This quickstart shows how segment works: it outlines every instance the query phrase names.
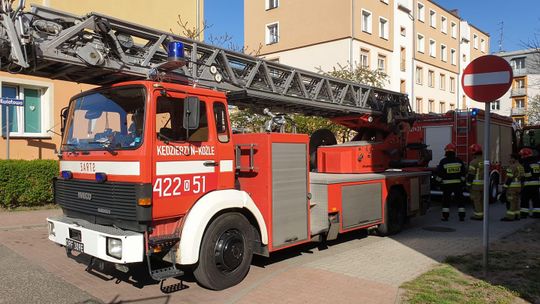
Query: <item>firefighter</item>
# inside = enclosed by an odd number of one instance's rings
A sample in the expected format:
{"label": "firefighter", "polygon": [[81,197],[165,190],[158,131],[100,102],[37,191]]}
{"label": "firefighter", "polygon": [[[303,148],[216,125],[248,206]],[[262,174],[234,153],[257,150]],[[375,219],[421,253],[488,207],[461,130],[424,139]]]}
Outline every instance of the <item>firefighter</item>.
{"label": "firefighter", "polygon": [[522,165],[518,162],[519,156],[513,153],[511,155],[509,167],[506,170],[506,176],[502,196],[506,196],[507,200],[507,209],[505,217],[502,218],[501,221],[512,221],[520,219],[520,211],[519,206],[521,187],[521,181],[524,173],[524,169]]}
{"label": "firefighter", "polygon": [[464,164],[456,155],[456,146],[451,143],[445,146],[445,157],[440,162],[437,168],[437,179],[441,184],[441,188],[443,192],[442,213],[442,221],[448,221],[449,215],[449,209],[452,192],[454,195],[455,199],[458,203],[458,213],[460,221],[464,221],[465,216],[465,212],[463,194],[463,185],[464,185],[466,169]]}
{"label": "firefighter", "polygon": [[472,220],[483,220],[483,187],[484,183],[483,176],[484,167],[482,155],[482,147],[478,144],[473,144],[470,146],[470,150],[474,157],[471,161],[469,165],[468,173],[467,178],[467,185],[469,188],[470,197],[473,202],[474,209],[474,213],[471,217]]}
{"label": "firefighter", "polygon": [[[529,202],[532,200],[534,210],[540,210],[540,195],[539,191],[540,187],[540,165],[538,164],[533,156],[533,152],[531,148],[522,148],[519,152],[523,162],[524,172],[523,185],[521,197],[521,218],[526,218],[529,214],[530,210],[529,206]],[[540,217],[540,212],[533,212],[533,217]]]}

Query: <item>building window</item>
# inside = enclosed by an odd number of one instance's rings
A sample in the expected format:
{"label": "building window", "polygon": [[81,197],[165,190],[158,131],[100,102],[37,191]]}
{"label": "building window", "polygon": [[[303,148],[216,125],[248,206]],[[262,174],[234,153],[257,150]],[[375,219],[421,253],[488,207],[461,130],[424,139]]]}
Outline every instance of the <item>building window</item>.
{"label": "building window", "polygon": [[423,68],[417,66],[416,69],[416,82],[417,84],[422,85],[423,81]]}
{"label": "building window", "polygon": [[445,102],[440,102],[439,107],[440,105],[439,112],[441,113],[445,113],[446,111]]}
{"label": "building window", "polygon": [[421,98],[416,98],[416,112],[418,113],[422,113],[423,111],[423,99]]}
{"label": "building window", "polygon": [[276,8],[279,6],[279,0],[267,0],[266,3],[266,10],[268,10]]}
{"label": "building window", "polygon": [[47,132],[51,125],[50,116],[50,100],[48,87],[44,87],[32,85],[18,84],[9,84],[2,82],[2,97],[7,98],[21,99],[24,100],[24,106],[10,106],[9,111],[9,117],[7,117],[7,106],[2,105],[2,119],[1,121],[2,133],[5,137],[7,131],[6,127],[9,125],[10,135],[14,136],[35,137],[47,137],[51,136]]}
{"label": "building window", "polygon": [[430,26],[434,28],[436,28],[436,15],[435,11],[431,10],[430,11]]}
{"label": "building window", "polygon": [[401,47],[400,50],[400,70],[404,72],[406,69],[406,51],[405,47]]}
{"label": "building window", "polygon": [[452,38],[457,38],[457,27],[456,23],[452,22],[451,23],[451,34]]}
{"label": "building window", "polygon": [[406,81],[405,79],[401,79],[400,82],[400,93],[406,93]]}
{"label": "building window", "polygon": [[452,65],[456,65],[456,51],[455,49],[451,49],[451,63]]}
{"label": "building window", "polygon": [[446,79],[445,74],[442,74],[441,72],[440,77],[440,90],[446,90]]}
{"label": "building window", "polygon": [[473,34],[473,43],[474,49],[478,49],[478,36],[475,34]]}
{"label": "building window", "polygon": [[274,44],[279,42],[279,28],[278,23],[273,23],[266,26],[266,43],[267,45]]}
{"label": "building window", "polygon": [[485,44],[485,40],[482,38],[480,41],[480,48],[481,52],[485,53],[485,46],[486,48]]}
{"label": "building window", "polygon": [[447,49],[446,45],[441,44],[441,59],[443,62],[447,62],[447,52],[446,47]]}
{"label": "building window", "polygon": [[400,32],[401,36],[405,37],[406,35],[406,28],[402,26],[400,28]]}
{"label": "building window", "polygon": [[463,54],[462,57],[463,62],[466,62],[467,61],[467,57],[466,54]]}
{"label": "building window", "polygon": [[521,109],[525,108],[525,99],[523,98],[517,98],[519,99],[515,99],[515,108],[517,108]]}
{"label": "building window", "polygon": [[519,58],[515,58],[510,61],[512,68],[516,70],[523,69],[525,68],[525,58],[523,57]]}
{"label": "building window", "polygon": [[525,88],[525,79],[523,78],[518,78],[520,79],[515,79],[515,84],[514,88],[518,89],[523,88]]}
{"label": "building window", "polygon": [[388,40],[389,33],[388,26],[388,20],[382,17],[380,17],[379,20],[379,36],[384,39]]}
{"label": "building window", "polygon": [[456,84],[455,79],[454,77],[450,77],[450,91],[451,93],[455,93],[455,88]]}
{"label": "building window", "polygon": [[386,56],[382,55],[379,54],[378,57],[378,62],[377,60],[378,66],[378,70],[382,72],[386,72]]}
{"label": "building window", "polygon": [[424,36],[420,34],[418,34],[417,39],[417,46],[418,52],[423,53],[425,52],[425,47]]}
{"label": "building window", "polygon": [[452,102],[449,106],[451,111],[455,110],[455,104],[452,104]]}
{"label": "building window", "polygon": [[434,75],[434,71],[430,70],[428,70],[428,86],[430,87],[434,87],[435,80]]}
{"label": "building window", "polygon": [[491,110],[500,110],[500,102],[498,99],[497,101],[491,102]]}
{"label": "building window", "polygon": [[428,105],[428,112],[430,112],[430,113],[434,112],[434,104],[435,104],[434,100],[429,100]]}
{"label": "building window", "polygon": [[360,63],[362,68],[369,68],[370,64],[369,63],[369,50],[363,49],[361,49],[360,54]]}
{"label": "building window", "polygon": [[430,56],[435,58],[436,56],[436,44],[435,40],[430,39],[429,46],[429,54]]}
{"label": "building window", "polygon": [[425,20],[425,7],[422,3],[418,2],[417,18],[419,21],[424,22]]}
{"label": "building window", "polygon": [[362,10],[362,31],[371,34],[372,30],[372,16],[371,12],[364,10]]}
{"label": "building window", "polygon": [[441,32],[445,34],[447,33],[447,18],[443,16],[441,16]]}

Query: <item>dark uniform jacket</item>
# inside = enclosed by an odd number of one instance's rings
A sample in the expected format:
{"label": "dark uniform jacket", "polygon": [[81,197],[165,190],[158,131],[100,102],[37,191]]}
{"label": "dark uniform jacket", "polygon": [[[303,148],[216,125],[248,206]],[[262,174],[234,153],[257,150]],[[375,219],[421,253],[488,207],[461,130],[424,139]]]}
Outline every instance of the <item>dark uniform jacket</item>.
{"label": "dark uniform jacket", "polygon": [[444,157],[440,162],[437,168],[437,179],[443,186],[446,185],[460,184],[464,182],[466,173],[466,168],[463,162],[459,158],[455,157]]}
{"label": "dark uniform jacket", "polygon": [[531,158],[526,158],[523,163],[524,173],[524,179],[523,177],[524,182],[523,185],[526,186],[539,186],[540,184],[540,165]]}

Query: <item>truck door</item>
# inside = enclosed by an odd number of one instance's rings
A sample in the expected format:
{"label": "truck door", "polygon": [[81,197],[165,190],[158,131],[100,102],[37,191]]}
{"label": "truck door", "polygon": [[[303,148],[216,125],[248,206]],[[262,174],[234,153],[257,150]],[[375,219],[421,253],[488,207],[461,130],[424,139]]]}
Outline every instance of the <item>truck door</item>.
{"label": "truck door", "polygon": [[190,111],[195,115],[199,115],[199,126],[195,129],[186,130],[184,123],[184,109],[187,95],[182,93],[169,92],[165,95],[155,92],[155,133],[153,149],[154,170],[153,179],[153,218],[164,218],[186,213],[193,204],[203,195],[218,188],[219,172],[219,160],[216,151],[216,144],[212,111],[212,103],[204,97],[200,97],[199,111]]}

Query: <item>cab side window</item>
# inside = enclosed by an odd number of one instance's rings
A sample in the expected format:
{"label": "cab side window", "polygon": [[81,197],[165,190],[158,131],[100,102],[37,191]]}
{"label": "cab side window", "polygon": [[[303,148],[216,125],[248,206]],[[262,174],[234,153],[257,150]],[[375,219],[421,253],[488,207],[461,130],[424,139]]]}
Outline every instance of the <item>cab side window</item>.
{"label": "cab side window", "polygon": [[189,135],[186,129],[183,128],[183,117],[184,99],[162,96],[157,98],[156,111],[156,134],[158,138],[163,141],[208,141],[208,124],[206,106],[204,102],[200,102],[200,121],[199,128],[195,130],[189,130]]}
{"label": "cab side window", "polygon": [[224,143],[229,142],[230,137],[229,132],[226,109],[224,104],[219,102],[215,102],[213,107],[216,129],[217,136],[219,141]]}

